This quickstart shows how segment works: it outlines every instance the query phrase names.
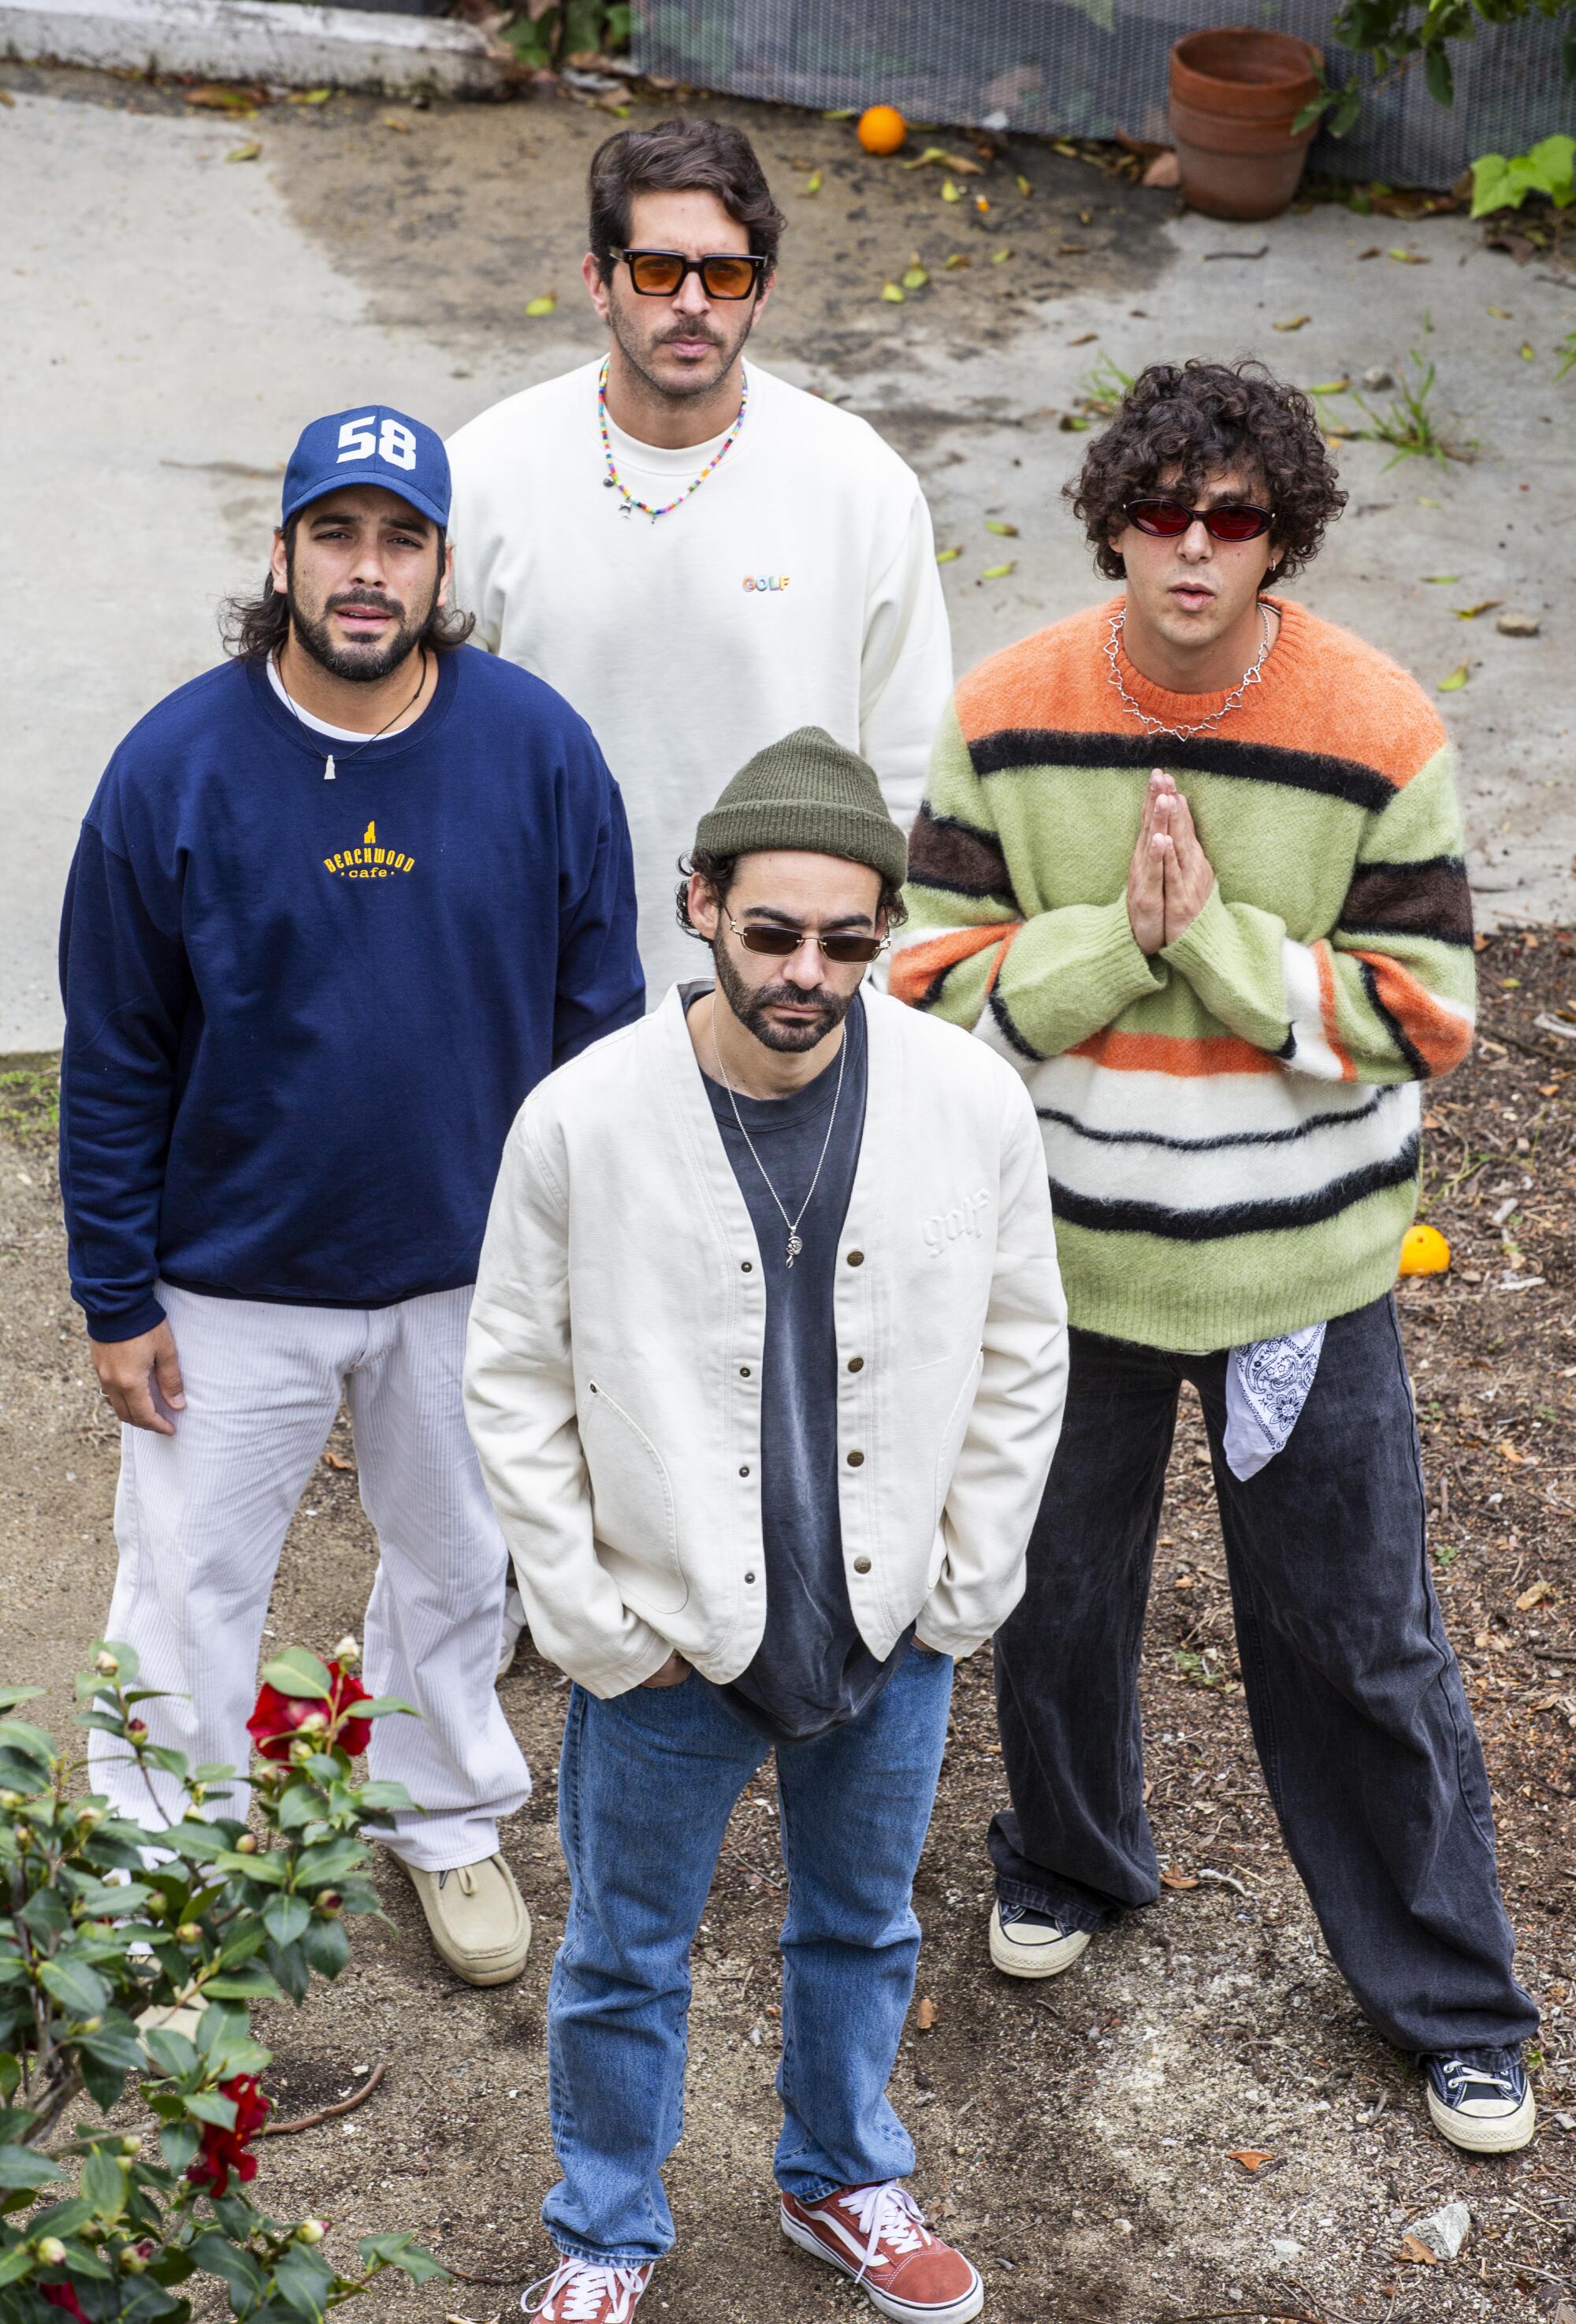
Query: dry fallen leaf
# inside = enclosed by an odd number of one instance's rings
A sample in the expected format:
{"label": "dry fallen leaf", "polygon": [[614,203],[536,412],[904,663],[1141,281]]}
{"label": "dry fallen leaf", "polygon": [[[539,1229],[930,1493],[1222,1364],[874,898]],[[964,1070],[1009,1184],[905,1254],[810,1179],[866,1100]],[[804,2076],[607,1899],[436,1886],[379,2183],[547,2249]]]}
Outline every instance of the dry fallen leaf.
{"label": "dry fallen leaf", "polygon": [[1033,194],[1033,187],[1028,177],[1019,172],[1015,181],[1021,197],[1026,199],[1031,198]]}
{"label": "dry fallen leaf", "polygon": [[1403,2239],[1397,2256],[1414,2264],[1433,2266],[1441,2264],[1440,2255],[1415,2236],[1407,2233]]}
{"label": "dry fallen leaf", "polygon": [[1524,341],[1518,351],[1522,360],[1530,362],[1535,360],[1536,352],[1531,343]]}
{"label": "dry fallen leaf", "polygon": [[1381,246],[1372,245],[1363,250],[1358,254],[1359,261],[1364,261],[1375,259],[1383,254]]}
{"label": "dry fallen leaf", "polygon": [[263,150],[260,140],[249,140],[229,152],[225,157],[226,162],[243,162],[253,161],[259,157]]}
{"label": "dry fallen leaf", "polygon": [[1245,2148],[1227,2151],[1227,2158],[1236,2163],[1249,2175],[1255,2174],[1276,2159],[1271,2151]]}
{"label": "dry fallen leaf", "polygon": [[322,1456],[324,1462],[333,1470],[342,1472],[355,1473],[355,1463],[330,1450],[326,1450]]}
{"label": "dry fallen leaf", "polygon": [[1184,1891],[1196,1888],[1200,1884],[1194,1877],[1168,1867],[1162,1869],[1159,1875],[1160,1884],[1166,1888],[1175,1891]]}
{"label": "dry fallen leaf", "polygon": [[1461,690],[1468,683],[1469,665],[1463,662],[1439,682],[1436,690],[1443,692]]}
{"label": "dry fallen leaf", "polygon": [[1272,327],[1276,332],[1289,333],[1297,331],[1312,320],[1312,316],[1305,314],[1302,314],[1287,319],[1274,322]]}
{"label": "dry fallen leaf", "polygon": [[1348,392],[1350,386],[1350,376],[1344,375],[1337,379],[1314,385],[1308,392],[1316,396],[1331,396]]}
{"label": "dry fallen leaf", "polygon": [[1451,573],[1422,576],[1426,585],[1433,586],[1453,585],[1460,581],[1461,576],[1458,574]]}
{"label": "dry fallen leaf", "polygon": [[1498,599],[1488,599],[1463,608],[1452,609],[1457,619],[1465,621],[1477,619],[1488,611],[1498,608],[1505,601]]}
{"label": "dry fallen leaf", "polygon": [[1000,247],[991,254],[991,264],[1000,265],[1009,261],[1013,254],[1010,245],[1004,245]]}
{"label": "dry fallen leaf", "polygon": [[1507,1442],[1502,1442],[1496,1448],[1503,1458],[1513,1465],[1521,1465],[1526,1457],[1518,1448]]}
{"label": "dry fallen leaf", "polygon": [[1424,264],[1431,262],[1426,256],[1406,248],[1397,247],[1390,247],[1387,254],[1393,261],[1408,264]]}
{"label": "dry fallen leaf", "polygon": [[1018,533],[1018,527],[1011,521],[987,517],[985,521],[985,529],[994,534],[1005,537],[1017,537]]}
{"label": "dry fallen leaf", "polygon": [[1174,189],[1180,186],[1180,169],[1178,158],[1175,151],[1165,151],[1149,161],[1143,173],[1141,184],[1148,189]]}
{"label": "dry fallen leaf", "polygon": [[1067,344],[1074,347],[1092,343],[1096,339],[1098,334],[1093,331],[1088,331],[1072,338]]}
{"label": "dry fallen leaf", "polygon": [[944,180],[940,191],[942,200],[955,204],[963,198],[959,189],[953,179],[949,177]]}
{"label": "dry fallen leaf", "polygon": [[963,552],[961,546],[952,546],[935,551],[935,561],[938,565],[949,563],[960,558]]}
{"label": "dry fallen leaf", "polygon": [[298,106],[307,105],[318,106],[327,103],[332,95],[332,89],[327,86],[314,88],[291,92],[287,98],[288,103]]}
{"label": "dry fallen leaf", "polygon": [[1499,319],[1512,319],[1512,311],[1495,305],[1488,305],[1486,310],[1489,315]]}
{"label": "dry fallen leaf", "polygon": [[0,87],[0,106],[9,108],[14,106],[14,97],[10,90]]}
{"label": "dry fallen leaf", "polygon": [[1541,624],[1538,617],[1511,611],[1502,614],[1496,624],[1497,631],[1501,634],[1511,637],[1535,637],[1540,633]]}
{"label": "dry fallen leaf", "polygon": [[1515,1601],[1518,1610],[1528,1611],[1553,1594],[1553,1585],[1545,1580],[1539,1580],[1519,1594]]}
{"label": "dry fallen leaf", "polygon": [[549,292],[532,299],[526,306],[525,313],[528,318],[538,318],[550,314],[556,309],[556,295]]}
{"label": "dry fallen leaf", "polygon": [[921,289],[928,285],[931,278],[928,272],[922,265],[916,263],[906,271],[901,279],[904,289],[909,290]]}
{"label": "dry fallen leaf", "polygon": [[985,568],[979,576],[982,580],[992,580],[1009,576],[1016,570],[1016,560],[1010,560]]}
{"label": "dry fallen leaf", "polygon": [[403,119],[391,115],[382,117],[382,125],[389,130],[403,134],[410,134],[410,124]]}
{"label": "dry fallen leaf", "polygon": [[195,106],[225,112],[240,116],[249,116],[258,109],[258,92],[222,85],[204,84],[183,92],[183,102]]}
{"label": "dry fallen leaf", "polygon": [[896,281],[889,280],[883,283],[880,294],[882,300],[890,303],[905,303],[906,293],[900,284]]}
{"label": "dry fallen leaf", "polygon": [[916,2024],[919,2031],[930,2031],[934,2026],[939,2014],[939,2006],[933,1997],[926,1996],[918,2000],[916,2010]]}
{"label": "dry fallen leaf", "polygon": [[821,189],[824,181],[822,173],[818,169],[810,176],[802,190],[806,196],[813,196]]}
{"label": "dry fallen leaf", "polygon": [[944,263],[944,266],[946,271],[954,271],[970,266],[971,261],[970,255],[958,252],[954,252],[948,254]]}

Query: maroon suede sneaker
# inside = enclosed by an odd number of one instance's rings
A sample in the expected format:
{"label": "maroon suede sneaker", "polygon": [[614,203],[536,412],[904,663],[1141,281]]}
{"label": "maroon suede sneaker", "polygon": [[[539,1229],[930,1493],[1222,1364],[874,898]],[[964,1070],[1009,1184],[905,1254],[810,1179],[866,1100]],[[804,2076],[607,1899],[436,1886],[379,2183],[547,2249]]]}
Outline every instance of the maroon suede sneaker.
{"label": "maroon suede sneaker", "polygon": [[650,2279],[651,2264],[598,2264],[564,2255],[550,2276],[528,2288],[520,2301],[523,2311],[544,2324],[627,2324]]}
{"label": "maroon suede sneaker", "polygon": [[783,2232],[792,2242],[854,2279],[880,2313],[907,2324],[963,2324],[978,2316],[984,2303],[984,2288],[978,2272],[964,2255],[942,2241],[926,2227],[923,2213],[899,2181],[841,2189],[812,2204],[783,2193],[779,2216]]}

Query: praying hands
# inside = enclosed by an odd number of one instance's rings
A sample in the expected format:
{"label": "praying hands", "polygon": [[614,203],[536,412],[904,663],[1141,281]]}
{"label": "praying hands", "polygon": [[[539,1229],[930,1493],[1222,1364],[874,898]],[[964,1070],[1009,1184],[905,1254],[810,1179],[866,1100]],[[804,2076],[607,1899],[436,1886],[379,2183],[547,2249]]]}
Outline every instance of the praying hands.
{"label": "praying hands", "polygon": [[1207,902],[1214,885],[1214,873],[1196,834],[1188,806],[1171,776],[1157,768],[1152,771],[1146,796],[1140,829],[1128,874],[1127,906],[1135,940],[1145,954],[1152,955],[1181,936]]}

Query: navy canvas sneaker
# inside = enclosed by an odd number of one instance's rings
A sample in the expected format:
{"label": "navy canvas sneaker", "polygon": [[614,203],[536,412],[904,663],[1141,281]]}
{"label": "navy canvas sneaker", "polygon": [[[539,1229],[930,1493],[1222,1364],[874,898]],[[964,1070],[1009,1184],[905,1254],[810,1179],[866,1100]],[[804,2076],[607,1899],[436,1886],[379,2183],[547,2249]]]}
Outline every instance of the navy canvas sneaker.
{"label": "navy canvas sneaker", "polygon": [[1088,1932],[1064,1930],[1049,1914],[1023,1906],[1003,1906],[999,1901],[993,1904],[990,1927],[990,1955],[994,1967],[1007,1975],[1035,1979],[1060,1974],[1080,1957],[1090,1942]]}
{"label": "navy canvas sneaker", "polygon": [[1532,2139],[1535,2120],[1535,2105],[1518,2046],[1512,2048],[1487,2048],[1425,2054],[1419,2059],[1426,2078],[1427,2107],[1432,2121],[1444,2137],[1458,2147],[1475,2153],[1504,2153],[1521,2148]]}

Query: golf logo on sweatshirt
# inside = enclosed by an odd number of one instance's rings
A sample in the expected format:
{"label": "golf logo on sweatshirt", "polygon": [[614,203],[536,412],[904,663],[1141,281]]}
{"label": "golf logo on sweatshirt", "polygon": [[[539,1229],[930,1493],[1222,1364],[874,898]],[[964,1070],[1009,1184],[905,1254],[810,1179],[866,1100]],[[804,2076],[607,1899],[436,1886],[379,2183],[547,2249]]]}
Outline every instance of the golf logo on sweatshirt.
{"label": "golf logo on sweatshirt", "polygon": [[352,879],[380,879],[412,871],[414,860],[403,852],[379,843],[374,818],[367,823],[361,844],[323,859],[325,869],[332,875]]}
{"label": "golf logo on sweatshirt", "polygon": [[749,576],[743,577],[742,586],[745,591],[760,593],[786,591],[789,586],[790,576]]}

